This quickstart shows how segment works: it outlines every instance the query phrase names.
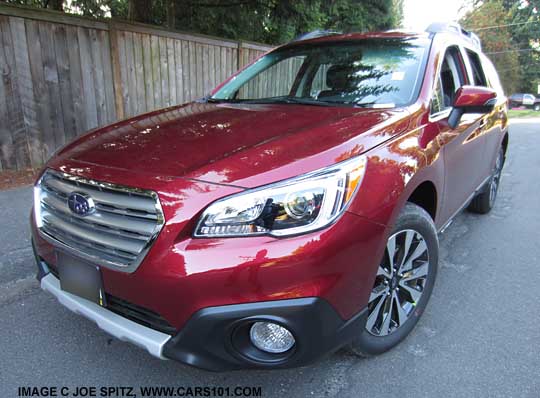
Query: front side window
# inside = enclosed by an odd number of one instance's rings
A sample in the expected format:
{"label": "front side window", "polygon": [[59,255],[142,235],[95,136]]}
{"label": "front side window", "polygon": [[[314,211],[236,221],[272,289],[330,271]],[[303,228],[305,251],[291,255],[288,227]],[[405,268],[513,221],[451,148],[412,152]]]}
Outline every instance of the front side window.
{"label": "front side window", "polygon": [[265,55],[218,90],[209,100],[216,102],[272,103],[302,103],[316,105],[334,105],[390,107],[407,105],[416,99],[421,81],[426,50],[429,43],[428,39],[408,38],[378,38],[353,41],[340,41],[325,43],[302,43],[284,47]]}
{"label": "front side window", "polygon": [[449,48],[445,54],[437,80],[436,87],[431,104],[431,113],[436,114],[450,109],[453,105],[457,89],[464,84],[464,80],[462,70],[460,66],[461,62],[458,48]]}

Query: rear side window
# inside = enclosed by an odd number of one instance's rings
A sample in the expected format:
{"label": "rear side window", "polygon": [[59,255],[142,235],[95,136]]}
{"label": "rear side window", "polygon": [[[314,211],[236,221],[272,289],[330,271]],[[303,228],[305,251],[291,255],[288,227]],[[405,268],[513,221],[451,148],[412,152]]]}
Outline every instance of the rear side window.
{"label": "rear side window", "polygon": [[467,49],[466,52],[470,62],[471,69],[473,80],[473,84],[477,86],[488,86],[484,72],[482,68],[482,64],[478,54],[472,51]]}

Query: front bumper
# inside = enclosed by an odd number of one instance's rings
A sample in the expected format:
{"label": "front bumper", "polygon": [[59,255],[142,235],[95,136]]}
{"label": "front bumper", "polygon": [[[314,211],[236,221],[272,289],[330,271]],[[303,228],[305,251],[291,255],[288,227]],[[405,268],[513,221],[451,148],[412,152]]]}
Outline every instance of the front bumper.
{"label": "front bumper", "polygon": [[[62,290],[58,279],[52,274],[44,261],[36,257],[41,288],[55,296],[60,303],[72,311],[93,321],[103,330],[120,340],[129,342],[144,349],[152,355],[161,359],[172,359],[197,367],[214,371],[221,371],[245,368],[281,368],[305,365],[336,350],[349,342],[360,333],[365,324],[367,312],[364,310],[345,322],[323,298],[303,298],[211,307],[200,310],[193,315],[179,333],[174,336],[160,332],[125,318],[96,304]],[[274,321],[286,327],[295,335],[296,344],[288,353],[275,356],[260,351],[250,344],[246,334],[251,324],[258,320]]]}

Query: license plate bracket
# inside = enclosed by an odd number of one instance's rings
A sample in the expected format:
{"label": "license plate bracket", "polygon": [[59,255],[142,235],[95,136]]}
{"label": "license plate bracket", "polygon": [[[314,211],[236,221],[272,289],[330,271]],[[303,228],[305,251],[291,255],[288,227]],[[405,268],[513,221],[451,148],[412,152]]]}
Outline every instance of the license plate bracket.
{"label": "license plate bracket", "polygon": [[101,273],[99,266],[82,261],[74,257],[62,252],[57,252],[57,265],[60,282],[60,286],[62,290],[93,302],[101,306],[106,306],[105,295]]}

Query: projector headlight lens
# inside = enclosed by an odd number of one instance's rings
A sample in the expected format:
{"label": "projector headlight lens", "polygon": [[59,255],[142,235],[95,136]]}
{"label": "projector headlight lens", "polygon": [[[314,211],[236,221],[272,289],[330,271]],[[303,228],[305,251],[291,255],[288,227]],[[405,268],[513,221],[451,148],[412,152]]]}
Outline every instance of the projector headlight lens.
{"label": "projector headlight lens", "polygon": [[282,182],[236,194],[213,203],[206,209],[200,219],[194,234],[197,237],[249,236],[266,234],[282,236],[304,233],[327,226],[342,213],[360,185],[365,171],[366,159],[363,155],[327,168]]}

